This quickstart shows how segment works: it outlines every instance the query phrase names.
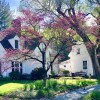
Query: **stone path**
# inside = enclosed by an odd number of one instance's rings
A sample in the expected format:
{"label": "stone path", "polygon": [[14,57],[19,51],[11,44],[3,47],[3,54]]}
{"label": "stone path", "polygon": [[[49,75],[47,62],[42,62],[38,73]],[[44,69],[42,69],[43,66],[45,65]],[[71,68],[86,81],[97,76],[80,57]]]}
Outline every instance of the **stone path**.
{"label": "stone path", "polygon": [[96,85],[96,86],[87,87],[84,91],[84,89],[78,89],[74,91],[70,92],[67,92],[63,94],[59,95],[58,95],[54,98],[51,100],[78,100],[80,97],[85,95],[91,92],[96,90],[100,90],[100,85]]}

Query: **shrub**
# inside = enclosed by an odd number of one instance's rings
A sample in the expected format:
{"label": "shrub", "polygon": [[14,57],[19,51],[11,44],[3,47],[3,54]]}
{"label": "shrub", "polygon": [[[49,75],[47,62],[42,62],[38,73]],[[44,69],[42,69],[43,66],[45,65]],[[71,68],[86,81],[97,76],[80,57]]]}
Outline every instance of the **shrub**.
{"label": "shrub", "polygon": [[31,83],[29,86],[30,86],[30,90],[31,92],[34,88],[34,84]]}
{"label": "shrub", "polygon": [[80,82],[80,80],[76,82],[76,85],[82,87],[88,86],[88,84],[86,80],[81,80]]}
{"label": "shrub", "polygon": [[68,70],[64,70],[63,73],[64,76],[69,76],[69,72],[70,73]]}
{"label": "shrub", "polygon": [[22,73],[21,79],[24,80],[30,80],[31,79],[31,75],[26,73],[24,73],[23,75]]}
{"label": "shrub", "polygon": [[51,88],[55,90],[57,90],[57,86],[58,84],[56,80],[50,80]]}
{"label": "shrub", "polygon": [[100,100],[100,91],[96,91],[92,92],[83,97],[83,100]]}
{"label": "shrub", "polygon": [[43,89],[44,86],[43,81],[43,80],[38,80],[34,82],[35,86],[36,91],[37,90],[39,89]]}
{"label": "shrub", "polygon": [[28,84],[25,84],[23,89],[25,90],[23,91],[27,91],[28,87]]}
{"label": "shrub", "polygon": [[52,86],[50,80],[47,80],[46,83],[46,87],[48,88],[52,88]]}
{"label": "shrub", "polygon": [[44,75],[45,72],[43,68],[34,68],[36,69],[32,70],[31,75],[31,79],[35,80],[42,79],[43,79]]}
{"label": "shrub", "polygon": [[46,90],[39,90],[36,95],[36,98],[40,99],[44,97],[48,97],[48,94]]}
{"label": "shrub", "polygon": [[66,87],[67,86],[66,81],[65,79],[63,82],[64,87],[65,86]]}
{"label": "shrub", "polygon": [[21,73],[19,71],[16,71],[9,73],[10,78],[14,80],[18,80],[21,79]]}

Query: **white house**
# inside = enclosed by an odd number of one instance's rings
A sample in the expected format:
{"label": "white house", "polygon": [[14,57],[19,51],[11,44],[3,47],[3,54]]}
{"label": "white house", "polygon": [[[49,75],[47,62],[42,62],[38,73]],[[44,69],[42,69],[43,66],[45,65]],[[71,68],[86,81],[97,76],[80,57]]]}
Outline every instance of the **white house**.
{"label": "white house", "polygon": [[[37,61],[31,59],[27,60],[23,60],[21,59],[20,61],[20,59],[16,61],[10,61],[8,62],[4,60],[6,59],[2,58],[5,56],[7,48],[8,49],[22,49],[22,46],[20,44],[20,39],[18,35],[14,34],[11,34],[7,35],[4,39],[0,40],[0,74],[2,74],[4,76],[9,76],[9,73],[16,70],[20,71],[22,74],[27,73],[25,74],[30,74],[34,68],[38,67],[42,67],[41,63],[40,63]],[[42,59],[42,57],[39,50],[36,46],[34,47],[35,46],[31,47],[34,48],[33,53],[34,54],[30,56],[34,56],[38,58],[38,59]],[[46,53],[46,57],[47,61],[46,63],[48,64],[49,59],[50,61],[49,54],[53,52],[53,50],[49,47],[48,46]],[[55,62],[54,63],[54,69],[53,69],[56,74],[58,74],[58,65],[57,61]],[[51,74],[51,69],[48,71],[48,75]],[[40,44],[40,47],[43,47],[43,44]]]}
{"label": "white house", "polygon": [[59,66],[60,69],[68,70],[72,73],[81,72],[86,72],[88,76],[89,75],[91,75],[89,74],[93,75],[93,67],[91,59],[86,47],[84,43],[82,42],[77,42],[75,46],[74,44],[72,47],[72,49],[68,56],[70,57],[70,59],[66,61],[60,63]]}

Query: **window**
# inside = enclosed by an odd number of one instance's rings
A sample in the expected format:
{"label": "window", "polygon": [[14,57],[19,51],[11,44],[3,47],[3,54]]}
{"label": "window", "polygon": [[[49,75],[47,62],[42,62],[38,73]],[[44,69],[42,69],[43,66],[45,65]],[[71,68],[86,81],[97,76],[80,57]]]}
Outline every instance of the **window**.
{"label": "window", "polygon": [[87,61],[83,61],[83,69],[87,69]]}
{"label": "window", "polygon": [[66,65],[63,66],[66,67]]}
{"label": "window", "polygon": [[15,71],[18,71],[19,73],[19,62],[17,60],[15,63]]}
{"label": "window", "polygon": [[80,54],[80,48],[77,49],[77,54]]}
{"label": "window", "polygon": [[15,49],[18,49],[18,40],[15,40]]}
{"label": "window", "polygon": [[28,45],[27,41],[24,41],[24,48],[27,49],[27,45]]}

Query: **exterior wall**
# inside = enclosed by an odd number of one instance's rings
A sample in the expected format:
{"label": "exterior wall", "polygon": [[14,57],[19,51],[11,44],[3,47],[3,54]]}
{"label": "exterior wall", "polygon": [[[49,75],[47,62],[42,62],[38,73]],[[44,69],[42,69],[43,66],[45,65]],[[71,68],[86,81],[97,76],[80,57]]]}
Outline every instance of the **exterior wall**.
{"label": "exterior wall", "polygon": [[[32,60],[23,61],[22,64],[23,73],[25,73],[30,74],[34,68],[38,67],[42,67],[42,64],[37,61],[36,61],[32,59]],[[8,70],[6,70],[3,74],[3,76],[9,76],[9,74],[12,70],[11,66],[11,62],[7,63],[5,61],[5,64],[2,64],[2,67],[3,69],[8,68]],[[50,47],[48,47],[46,53],[46,66],[47,68],[47,64],[50,60],[50,53],[54,52],[53,51]],[[36,57],[40,60],[42,60],[42,57],[40,52],[38,48],[36,48],[33,53],[34,54],[30,56]],[[15,50],[15,40],[16,40],[20,41],[18,36],[16,35],[13,39],[9,39],[10,44],[12,45]],[[56,60],[53,65],[54,66],[53,69],[56,75],[57,73],[58,75],[58,61]],[[3,58],[3,57],[6,52],[4,48],[3,48],[1,44],[0,45],[0,57]],[[43,44],[40,44],[40,48],[44,48]],[[47,74],[50,75],[51,73],[51,69],[50,69]],[[19,49],[21,49],[20,42],[19,44]]]}
{"label": "exterior wall", "polygon": [[[30,74],[34,68],[38,68],[42,67],[42,64],[39,62],[35,60],[31,59],[31,60],[24,61],[23,64],[23,73],[25,73]],[[35,57],[39,59],[40,60],[42,60],[42,57],[40,52],[37,46],[33,53],[33,57]],[[46,66],[47,68],[47,64],[50,60],[50,53],[52,53],[52,49],[51,48],[47,48],[46,55]],[[54,65],[53,69],[56,75],[57,73],[58,75],[58,64],[57,60],[55,61],[53,67]],[[47,74],[48,75],[52,74],[51,73],[51,69],[50,69]],[[43,44],[40,44],[40,48],[43,48],[44,47]],[[31,56],[32,56],[32,55],[31,54]]]}
{"label": "exterior wall", "polygon": [[[11,64],[11,62],[5,62],[3,63],[2,64],[2,74],[4,77],[8,77],[10,72],[12,71]],[[3,62],[3,61],[2,60],[2,62]]]}
{"label": "exterior wall", "polygon": [[[2,74],[4,77],[8,77],[10,72],[12,71],[11,64],[11,62],[8,62],[3,59],[6,53],[6,51],[0,43],[0,61],[2,64],[1,63]],[[18,40],[19,42],[19,37],[17,35],[13,38],[8,40],[10,44],[11,44],[14,49],[15,49],[15,40]],[[20,49],[20,45],[18,44],[19,45],[19,49]]]}
{"label": "exterior wall", "polygon": [[[82,43],[77,45],[76,45],[72,47],[72,50],[70,54],[69,54],[71,65],[72,72],[78,72],[83,71],[87,73],[89,76],[89,74],[93,75],[93,68],[91,59],[89,54],[87,50],[85,45]],[[83,61],[87,61],[87,69],[83,69]],[[80,54],[77,54],[77,49],[80,48]]]}
{"label": "exterior wall", "polygon": [[31,70],[35,70],[33,69],[36,68],[38,67],[38,68],[42,66],[41,63],[40,63],[36,61],[30,60],[26,60],[28,61],[24,61],[22,64],[23,72],[24,75],[25,73],[29,74],[33,71]]}
{"label": "exterior wall", "polygon": [[72,71],[71,66],[70,60],[62,62],[59,64],[59,69],[68,70],[71,72]]}
{"label": "exterior wall", "polygon": [[[67,69],[71,72],[73,73],[82,71],[87,73],[87,75],[91,75],[89,74],[93,75],[93,67],[91,59],[89,54],[87,50],[85,45],[82,43],[77,43],[77,45],[72,46],[72,49],[69,55],[70,59],[70,64],[64,63],[59,65],[62,69],[64,64],[67,66],[65,70]],[[83,69],[83,61],[87,61],[87,69]],[[77,54],[77,50],[80,49],[80,54]]]}

